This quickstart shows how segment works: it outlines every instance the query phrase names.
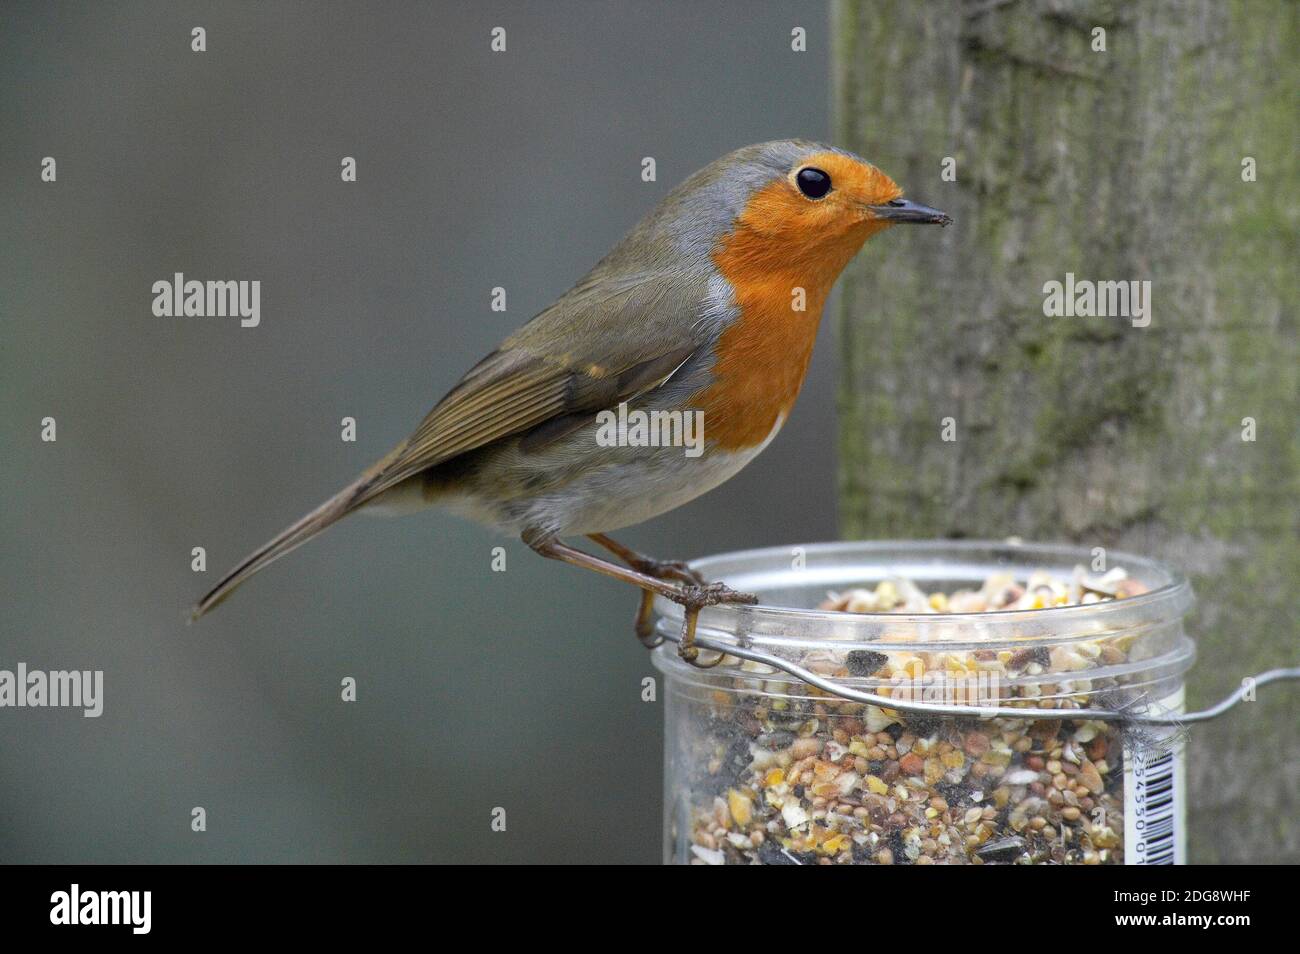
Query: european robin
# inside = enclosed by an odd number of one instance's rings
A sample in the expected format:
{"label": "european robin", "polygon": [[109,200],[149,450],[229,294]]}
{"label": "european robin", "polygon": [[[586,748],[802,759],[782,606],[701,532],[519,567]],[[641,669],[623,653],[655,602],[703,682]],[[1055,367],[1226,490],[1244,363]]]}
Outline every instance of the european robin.
{"label": "european robin", "polygon": [[[345,488],[240,562],[193,608],[193,619],[208,611],[254,573],[353,511],[406,512],[437,504],[517,534],[539,554],[633,583],[643,591],[635,628],[643,641],[650,642],[650,609],[656,592],[684,606],[686,623],[678,651],[695,662],[694,627],[701,607],[722,602],[756,602],[755,597],[706,581],[684,564],[645,558],[604,535],[676,508],[732,477],[770,443],[788,416],[805,377],[825,300],[838,276],[868,238],[897,223],[950,223],[949,215],[902,198],[902,191],[888,175],[850,152],[807,141],[783,140],[743,147],[711,163],[673,190],[575,286],[507,339],[462,378],[404,441]],[[697,445],[637,439],[636,421],[699,426]],[[585,535],[623,562],[615,563],[561,542],[564,536]],[[634,427],[606,428],[615,410]]]}

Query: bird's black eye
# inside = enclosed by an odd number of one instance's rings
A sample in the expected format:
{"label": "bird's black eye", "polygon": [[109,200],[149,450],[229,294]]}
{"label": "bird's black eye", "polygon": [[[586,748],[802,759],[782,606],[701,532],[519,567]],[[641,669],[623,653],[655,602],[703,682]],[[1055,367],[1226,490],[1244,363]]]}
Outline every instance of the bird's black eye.
{"label": "bird's black eye", "polygon": [[821,199],[831,190],[831,178],[825,171],[812,167],[805,167],[797,172],[796,179],[800,192],[811,199]]}

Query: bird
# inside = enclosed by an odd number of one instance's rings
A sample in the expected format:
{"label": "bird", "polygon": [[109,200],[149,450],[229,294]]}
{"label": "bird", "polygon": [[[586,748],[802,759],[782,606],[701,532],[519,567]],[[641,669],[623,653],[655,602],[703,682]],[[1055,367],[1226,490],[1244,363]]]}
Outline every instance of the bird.
{"label": "bird", "polygon": [[[575,285],[469,370],[398,445],[348,485],[238,563],[192,607],[191,622],[211,610],[248,578],[351,513],[404,514],[436,505],[517,536],[538,554],[632,584],[642,591],[633,629],[646,646],[655,646],[651,611],[656,593],[684,607],[679,653],[686,661],[703,666],[694,637],[698,614],[707,605],[756,602],[756,597],[707,580],[684,562],[648,558],[608,536],[685,504],[729,479],[765,449],[787,420],[806,376],[824,304],[838,276],[869,238],[897,224],[951,224],[950,215],[909,200],[885,172],[848,150],[800,138],[750,144],[717,159],[676,186]],[[695,447],[648,440],[633,427],[607,427],[616,411],[622,421],[699,422]],[[581,535],[612,555],[611,559],[565,541]]]}

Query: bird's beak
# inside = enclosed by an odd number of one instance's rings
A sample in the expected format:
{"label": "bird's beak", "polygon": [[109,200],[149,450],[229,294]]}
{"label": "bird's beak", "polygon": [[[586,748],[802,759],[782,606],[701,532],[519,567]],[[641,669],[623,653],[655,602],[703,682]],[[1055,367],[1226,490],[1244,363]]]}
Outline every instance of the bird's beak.
{"label": "bird's beak", "polygon": [[952,222],[952,218],[946,213],[903,198],[897,198],[883,205],[867,206],[879,219],[891,222],[947,225]]}

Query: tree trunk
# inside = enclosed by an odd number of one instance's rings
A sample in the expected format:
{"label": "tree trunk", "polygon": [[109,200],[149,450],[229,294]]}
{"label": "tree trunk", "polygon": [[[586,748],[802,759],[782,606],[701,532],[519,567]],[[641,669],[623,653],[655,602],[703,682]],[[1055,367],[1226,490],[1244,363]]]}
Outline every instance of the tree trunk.
{"label": "tree trunk", "polygon": [[[1300,215],[1295,89],[1300,88],[1298,4],[1172,0],[1134,4],[1056,0],[972,0],[959,4],[842,1],[834,9],[837,141],[887,170],[913,198],[952,213],[957,223],[946,230],[901,226],[872,242],[845,275],[840,305],[842,533],[861,538],[1007,537],[1125,549],[1167,561],[1189,573],[1200,599],[1190,625],[1201,654],[1189,677],[1189,708],[1215,701],[1258,670],[1297,663],[1298,469],[1297,225]],[[1188,754],[1190,853],[1197,862],[1300,861],[1300,686],[1287,682],[1260,691],[1259,700],[1192,732]],[[1079,280],[1151,280],[1150,325],[1119,318],[1045,317],[1044,284]],[[944,157],[955,159],[956,181],[941,179]],[[941,439],[944,418],[954,418],[956,441]],[[1092,49],[1096,27],[1105,29],[1105,52]]]}

